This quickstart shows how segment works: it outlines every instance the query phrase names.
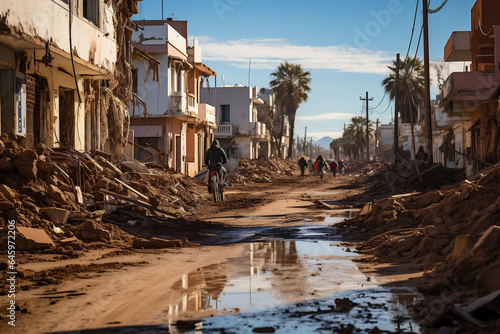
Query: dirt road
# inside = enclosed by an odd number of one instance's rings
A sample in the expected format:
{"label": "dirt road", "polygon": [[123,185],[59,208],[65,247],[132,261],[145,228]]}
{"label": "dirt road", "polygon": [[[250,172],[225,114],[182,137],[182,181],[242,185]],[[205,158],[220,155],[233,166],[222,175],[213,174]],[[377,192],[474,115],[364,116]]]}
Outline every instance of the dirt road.
{"label": "dirt road", "polygon": [[343,190],[338,187],[346,183],[349,175],[334,179],[329,175],[322,180],[310,176],[303,178],[293,176],[277,184],[262,184],[240,185],[228,189],[225,203],[215,205],[207,198],[196,216],[207,225],[196,224],[199,245],[165,251],[140,251],[128,249],[98,250],[90,252],[84,257],[54,262],[27,263],[20,266],[19,270],[27,270],[55,272],[60,267],[72,268],[62,283],[45,279],[40,287],[21,292],[17,298],[20,309],[17,313],[16,328],[8,327],[4,318],[0,328],[1,332],[24,333],[82,332],[103,333],[113,332],[124,333],[148,332],[155,333],[221,333],[272,332],[291,333],[326,332],[351,326],[359,331],[378,329],[389,331],[417,332],[418,327],[409,317],[405,305],[412,303],[417,296],[412,290],[382,286],[388,282],[399,278],[366,274],[366,265],[353,262],[358,256],[342,245],[333,223],[357,211],[344,206],[337,210],[319,205],[318,200],[334,201],[362,190]]}

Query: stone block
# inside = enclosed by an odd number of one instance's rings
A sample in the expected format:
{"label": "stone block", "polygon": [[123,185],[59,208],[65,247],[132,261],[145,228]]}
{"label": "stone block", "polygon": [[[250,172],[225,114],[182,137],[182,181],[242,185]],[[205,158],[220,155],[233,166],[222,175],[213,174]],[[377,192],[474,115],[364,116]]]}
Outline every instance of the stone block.
{"label": "stone block", "polygon": [[32,228],[17,226],[17,230],[16,247],[19,250],[24,250],[43,249],[52,247],[54,244],[52,240],[43,229],[36,228]]}
{"label": "stone block", "polygon": [[469,235],[461,235],[456,238],[452,255],[452,259],[458,261],[467,257],[471,255],[472,253],[472,248],[474,245],[474,241],[475,241],[473,237]]}
{"label": "stone block", "polygon": [[67,223],[70,212],[70,211],[59,208],[47,208],[45,209],[44,210],[45,214],[49,217],[50,221],[56,225],[56,226],[60,226],[65,224]]}

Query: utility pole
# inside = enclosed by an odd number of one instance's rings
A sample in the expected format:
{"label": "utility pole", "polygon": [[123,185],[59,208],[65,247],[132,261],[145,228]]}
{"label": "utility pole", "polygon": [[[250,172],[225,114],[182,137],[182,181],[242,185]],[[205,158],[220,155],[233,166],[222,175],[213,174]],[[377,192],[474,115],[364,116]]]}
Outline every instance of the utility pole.
{"label": "utility pole", "polygon": [[397,153],[399,148],[398,137],[399,137],[398,130],[398,120],[399,98],[399,89],[400,59],[400,55],[401,54],[397,53],[396,60],[396,73],[395,90],[396,88],[395,97],[395,106],[394,127],[394,150],[395,162],[396,164]]}
{"label": "utility pole", "polygon": [[369,161],[369,113],[368,115],[369,107],[369,101],[373,101],[373,96],[372,98],[368,98],[369,95],[367,90],[366,94],[366,98],[362,99],[364,98],[360,97],[360,100],[366,101],[366,146],[367,144],[366,151],[366,161]]}
{"label": "utility pole", "polygon": [[423,5],[423,24],[424,46],[423,45],[424,53],[424,75],[425,93],[424,97],[425,101],[425,121],[427,133],[427,150],[428,156],[427,163],[432,165],[433,161],[433,154],[432,131],[431,109],[430,98],[430,86],[429,63],[429,47],[428,24],[428,0],[422,1]]}
{"label": "utility pole", "polygon": [[307,156],[308,156],[307,153],[306,145],[307,141],[307,126],[305,127],[304,138],[304,142],[303,147],[304,155]]}

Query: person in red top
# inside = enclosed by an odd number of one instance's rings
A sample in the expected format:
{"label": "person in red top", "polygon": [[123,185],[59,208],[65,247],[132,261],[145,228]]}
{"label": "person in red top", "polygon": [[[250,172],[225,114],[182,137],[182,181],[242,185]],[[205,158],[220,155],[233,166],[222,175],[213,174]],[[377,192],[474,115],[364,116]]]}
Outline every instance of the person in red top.
{"label": "person in red top", "polygon": [[324,169],[328,165],[324,159],[320,154],[316,159],[314,163],[315,169],[318,173],[321,179],[322,179],[323,175],[323,167]]}

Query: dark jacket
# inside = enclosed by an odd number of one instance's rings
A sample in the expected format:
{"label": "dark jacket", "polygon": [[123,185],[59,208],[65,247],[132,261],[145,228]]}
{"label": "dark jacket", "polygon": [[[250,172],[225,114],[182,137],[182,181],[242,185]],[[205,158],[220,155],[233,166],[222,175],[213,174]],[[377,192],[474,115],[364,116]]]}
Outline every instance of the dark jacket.
{"label": "dark jacket", "polygon": [[330,167],[331,171],[336,171],[337,169],[338,164],[337,163],[335,160],[331,160],[333,161],[331,162]]}
{"label": "dark jacket", "polygon": [[220,146],[218,140],[214,140],[211,146],[207,151],[205,155],[205,159],[204,161],[207,166],[211,163],[215,163],[219,162],[223,164],[227,163],[227,157],[224,151]]}
{"label": "dark jacket", "polygon": [[303,166],[304,167],[308,165],[307,160],[306,162],[305,158],[301,157],[303,158],[299,159],[298,164],[299,166]]}

